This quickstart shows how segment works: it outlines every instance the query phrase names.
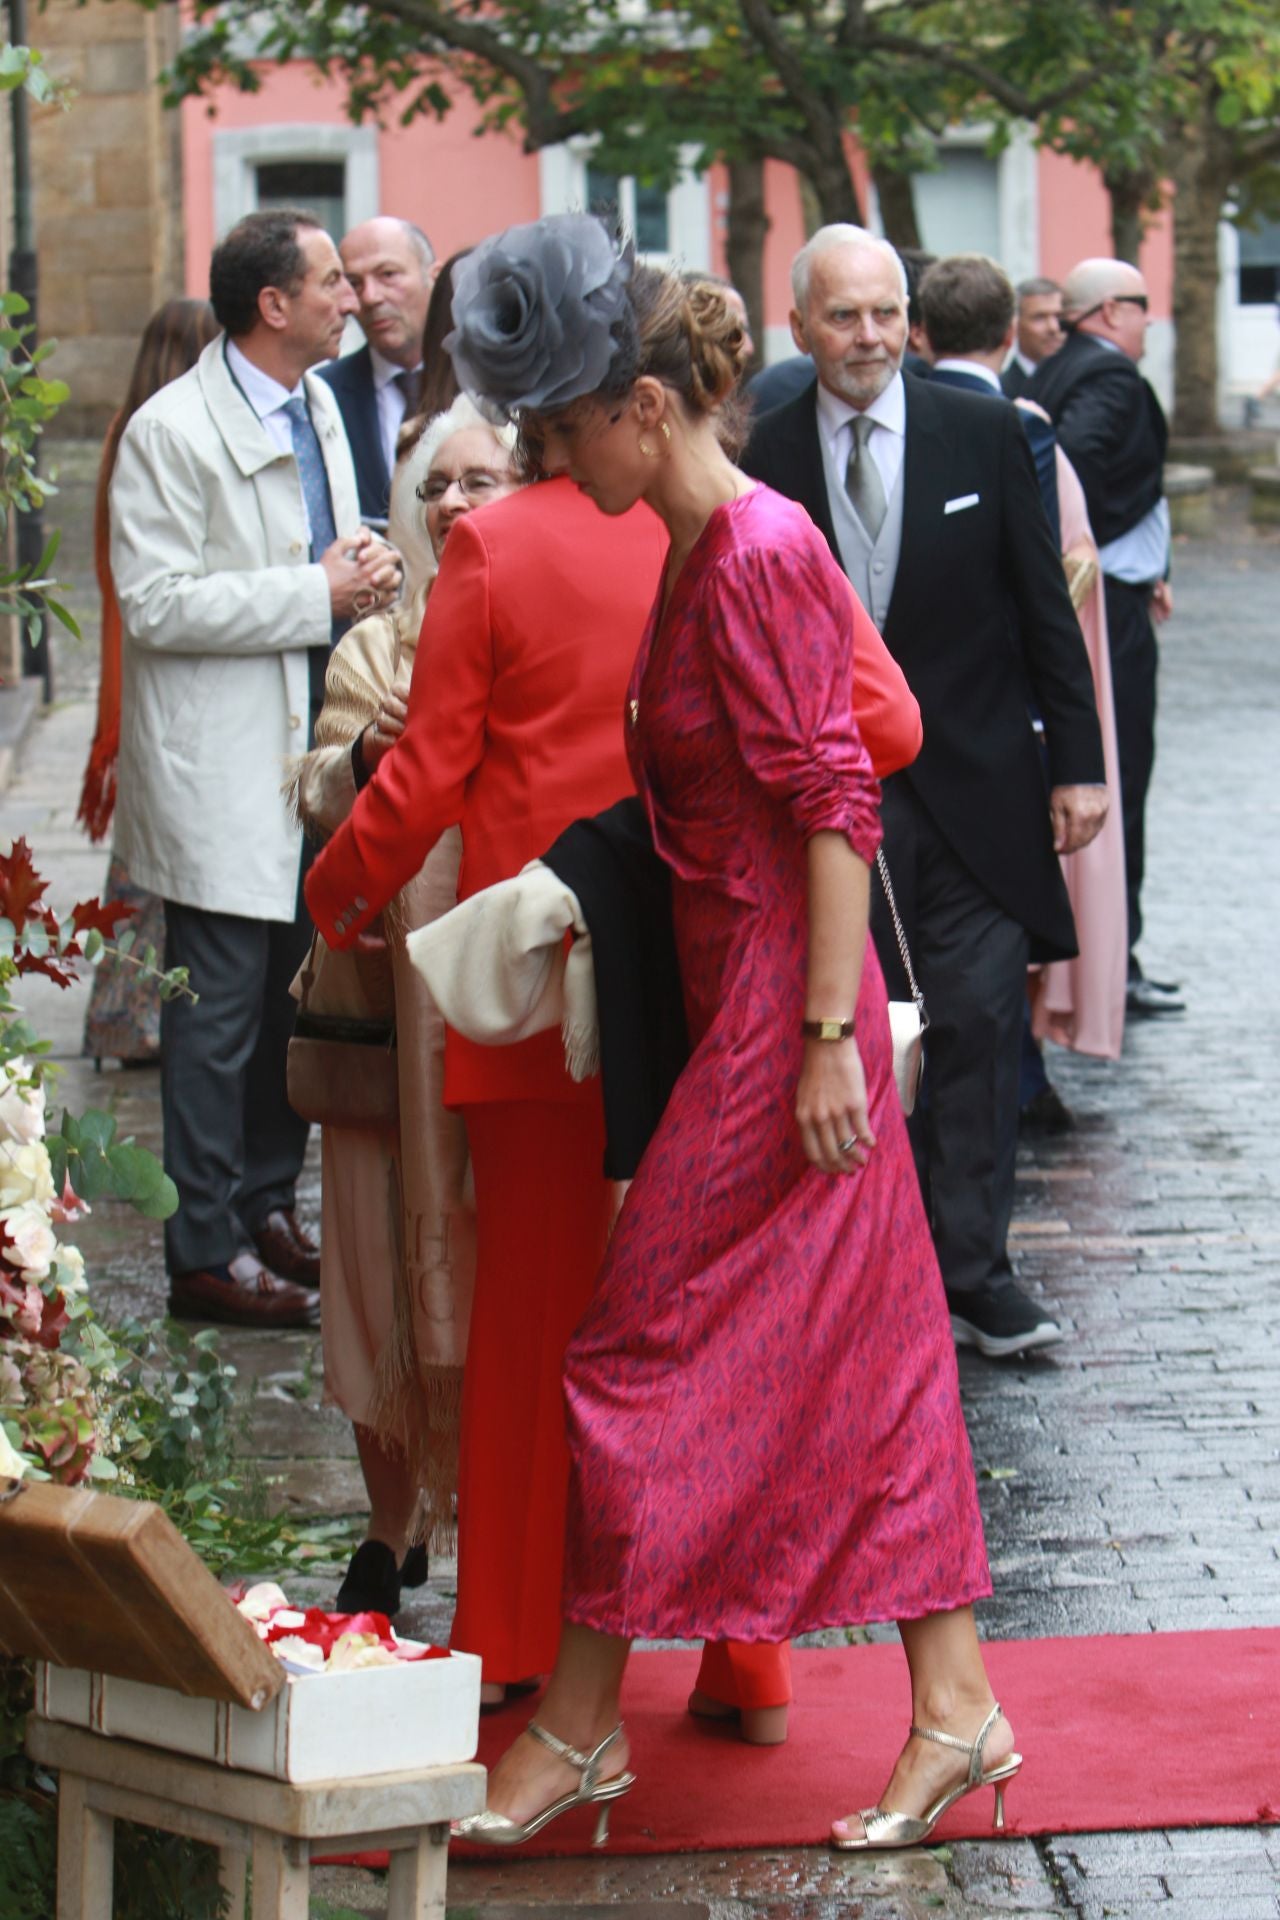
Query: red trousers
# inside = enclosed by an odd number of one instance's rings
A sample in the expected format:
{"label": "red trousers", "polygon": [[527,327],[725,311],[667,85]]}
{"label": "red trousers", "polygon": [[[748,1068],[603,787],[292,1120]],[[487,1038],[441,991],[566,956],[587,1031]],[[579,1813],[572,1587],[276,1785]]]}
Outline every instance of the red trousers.
{"label": "red trousers", "polygon": [[598,1098],[561,1102],[474,1103],[464,1107],[476,1191],[477,1241],[475,1289],[464,1378],[459,1464],[458,1599],[450,1644],[482,1656],[485,1681],[511,1682],[551,1671],[560,1640],[565,1522],[569,1471],[561,1381],[565,1348],[588,1302],[607,1242],[611,1191],[603,1175],[603,1116]]}
{"label": "red trousers", "polygon": [[[464,1106],[476,1194],[477,1234],[476,1276],[464,1380],[459,1462],[458,1597],[450,1644],[481,1656],[485,1681],[512,1682],[548,1672],[554,1667],[561,1632],[564,1541],[569,1469],[561,1388],[564,1351],[590,1297],[606,1244],[611,1214],[611,1190],[603,1175],[603,1120],[599,1101],[475,1103]],[[707,1643],[697,1684],[710,1698],[739,1707],[782,1705],[791,1699],[790,1645]]]}

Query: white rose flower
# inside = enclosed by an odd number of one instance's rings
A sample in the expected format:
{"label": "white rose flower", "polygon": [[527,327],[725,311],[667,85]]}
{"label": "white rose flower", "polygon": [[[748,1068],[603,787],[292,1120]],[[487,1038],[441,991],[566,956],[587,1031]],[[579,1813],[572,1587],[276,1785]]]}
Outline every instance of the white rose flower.
{"label": "white rose flower", "polygon": [[31,1201],[46,1209],[53,1204],[55,1193],[49,1156],[44,1144],[38,1141],[22,1143],[12,1140],[1,1140],[0,1145],[0,1208],[15,1207]]}
{"label": "white rose flower", "polygon": [[45,1130],[45,1094],[42,1086],[25,1086],[18,1083],[29,1078],[32,1070],[29,1063],[21,1057],[14,1057],[0,1069],[0,1138],[8,1138],[23,1144],[42,1140]]}
{"label": "white rose flower", "polygon": [[2,1424],[0,1426],[0,1480],[14,1480],[23,1478],[26,1471],[26,1463],[13,1447]]}
{"label": "white rose flower", "polygon": [[29,1201],[22,1204],[0,1208],[0,1219],[12,1244],[4,1246],[3,1257],[9,1264],[23,1269],[30,1280],[36,1281],[47,1277],[50,1267],[58,1252],[58,1243],[43,1208],[37,1202]]}
{"label": "white rose flower", "polygon": [[55,1261],[58,1285],[64,1294],[79,1294],[86,1291],[85,1263],[83,1255],[77,1247],[69,1245],[58,1245]]}

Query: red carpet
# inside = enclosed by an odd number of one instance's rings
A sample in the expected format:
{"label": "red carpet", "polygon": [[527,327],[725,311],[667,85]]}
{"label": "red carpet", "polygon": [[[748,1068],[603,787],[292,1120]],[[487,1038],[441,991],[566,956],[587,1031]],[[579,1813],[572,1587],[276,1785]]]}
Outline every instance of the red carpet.
{"label": "red carpet", "polygon": [[[1280,1822],[1280,1629],[986,1643],[984,1649],[996,1696],[1007,1706],[1026,1765],[1006,1791],[1007,1830],[1016,1835]],[[699,1661],[696,1652],[639,1653],[630,1664],[622,1701],[638,1784],[613,1810],[609,1849],[629,1854],[821,1844],[831,1818],[876,1801],[910,1720],[906,1664],[898,1645],[796,1651],[790,1740],[783,1749],[751,1749],[715,1725],[692,1721],[683,1709]],[[935,1843],[990,1834],[994,1795],[987,1789],[961,1802],[936,1829]],[[594,1817],[584,1810],[565,1816],[519,1854],[588,1853]],[[528,1700],[482,1720],[480,1758],[492,1764],[531,1712]],[[475,1857],[475,1850],[454,1846],[459,1857]]]}
{"label": "red carpet", "polygon": [[[984,1652],[996,1697],[1008,1708],[1025,1768],[1007,1788],[1006,1819],[1010,1835],[1280,1823],[1280,1628],[984,1643]],[[748,1748],[723,1727],[693,1719],[683,1710],[699,1664],[696,1652],[638,1653],[629,1667],[622,1702],[638,1784],[612,1811],[610,1853],[685,1852],[824,1844],[831,1819],[875,1803],[911,1721],[905,1658],[896,1644],[794,1652],[794,1698],[788,1743],[780,1749]],[[517,1853],[518,1857],[589,1853],[595,1815],[584,1809],[565,1816]],[[932,1844],[990,1835],[994,1795],[986,1789],[963,1800],[938,1824]],[[527,1698],[482,1719],[479,1759],[492,1765],[534,1710]],[[341,1856],[364,1866],[386,1866],[386,1855]],[[453,1843],[457,1858],[481,1858],[481,1851]]]}

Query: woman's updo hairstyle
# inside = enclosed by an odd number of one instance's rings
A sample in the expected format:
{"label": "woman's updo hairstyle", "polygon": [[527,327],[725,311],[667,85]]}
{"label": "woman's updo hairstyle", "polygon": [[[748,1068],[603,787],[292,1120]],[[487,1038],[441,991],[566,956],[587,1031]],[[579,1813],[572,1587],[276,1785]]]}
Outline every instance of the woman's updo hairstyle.
{"label": "woman's updo hairstyle", "polygon": [[638,265],[629,288],[638,333],[637,376],[649,374],[677,392],[695,417],[718,410],[737,387],[744,336],[741,321],[729,306],[720,287],[710,280],[686,279],[675,273]]}
{"label": "woman's updo hairstyle", "polygon": [[616,353],[600,398],[624,397],[639,377],[650,376],[677,393],[693,418],[716,414],[719,437],[731,452],[743,443],[741,409],[733,403],[742,368],[743,327],[717,283],[638,263],[627,286],[628,309],[623,324],[615,328]]}

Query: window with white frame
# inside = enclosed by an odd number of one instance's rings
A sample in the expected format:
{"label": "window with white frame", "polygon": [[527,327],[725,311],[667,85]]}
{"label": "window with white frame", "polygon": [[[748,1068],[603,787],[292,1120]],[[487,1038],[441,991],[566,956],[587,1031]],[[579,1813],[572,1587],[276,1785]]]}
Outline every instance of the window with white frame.
{"label": "window with white frame", "polygon": [[336,241],[345,230],[379,213],[377,129],[301,124],[215,131],[213,138],[214,229],[218,238],[247,213],[272,206],[295,205],[315,213]]}
{"label": "window with white frame", "polygon": [[635,238],[638,252],[657,263],[671,263],[689,271],[708,270],[711,264],[711,211],[708,181],[693,172],[694,147],[683,152],[681,172],[671,190],[599,168],[592,158],[594,142],[585,138],[542,150],[539,156],[542,213],[590,210],[600,214]]}

